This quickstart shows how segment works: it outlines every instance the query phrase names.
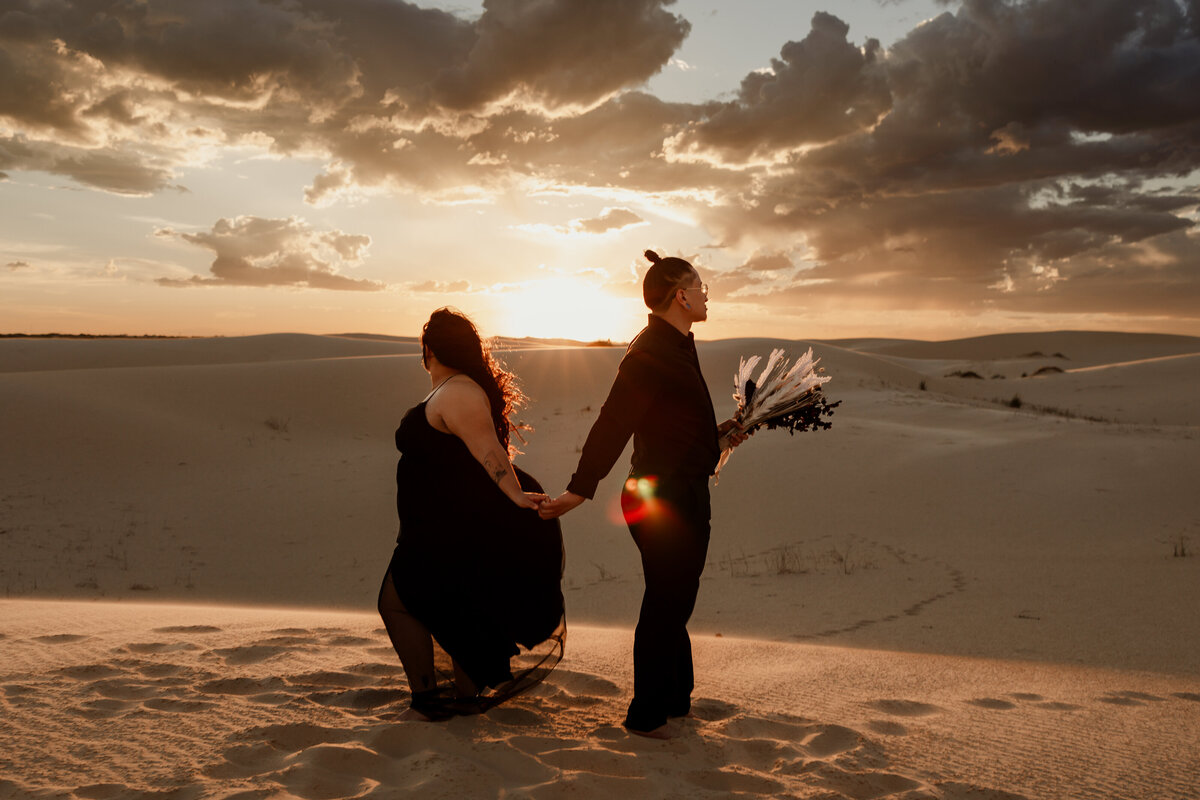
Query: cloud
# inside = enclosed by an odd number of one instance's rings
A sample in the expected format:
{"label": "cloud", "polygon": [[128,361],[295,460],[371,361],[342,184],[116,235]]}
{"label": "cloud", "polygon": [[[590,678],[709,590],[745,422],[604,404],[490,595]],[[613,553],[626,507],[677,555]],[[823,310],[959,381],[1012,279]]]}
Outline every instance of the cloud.
{"label": "cloud", "polygon": [[28,268],[30,267],[29,263],[21,260],[16,260],[18,261],[13,261],[6,264],[6,267],[11,271]]}
{"label": "cloud", "polygon": [[411,284],[406,287],[409,291],[425,293],[462,293],[470,291],[471,287],[469,281],[463,280],[445,282],[434,280],[430,280],[420,283]]}
{"label": "cloud", "polygon": [[156,235],[166,238],[176,238],[209,250],[215,254],[210,277],[194,276],[186,280],[160,278],[157,282],[163,286],[182,287],[225,285],[248,286],[285,286],[340,290],[377,291],[386,288],[382,283],[361,279],[352,279],[339,273],[339,268],[360,264],[370,243],[370,237],[334,231],[317,231],[298,218],[274,219],[243,216],[231,220],[222,218],[208,231],[197,233],[183,233],[161,228]]}
{"label": "cloud", "polygon": [[173,173],[156,158],[150,158],[139,152],[123,148],[96,150],[61,145],[51,142],[30,140],[19,134],[11,137],[0,136],[0,168],[9,169],[41,170],[69,177],[80,183],[117,194],[136,196],[148,196],[162,189],[175,188],[171,183]]}
{"label": "cloud", "polygon": [[673,143],[679,152],[714,151],[723,158],[737,161],[807,144],[827,142],[874,125],[892,106],[886,73],[881,63],[882,49],[878,41],[871,38],[861,49],[847,41],[849,26],[829,13],[818,12],[813,16],[811,32],[802,40],[785,44],[769,70],[752,72],[743,79],[737,99],[718,108]]}
{"label": "cloud", "polygon": [[571,229],[582,233],[593,234],[599,234],[632,226],[645,223],[644,219],[628,209],[622,208],[605,208],[598,217],[587,219],[574,219],[570,224]]}
{"label": "cloud", "polygon": [[[956,14],[945,13],[911,32],[876,62],[886,77],[891,106],[877,124],[793,151],[784,162],[753,171],[753,191],[701,213],[723,244],[806,243],[812,265],[794,285],[775,290],[778,303],[855,302],[882,308],[1033,309],[1071,312],[1181,308],[1177,298],[1198,299],[1200,242],[1193,234],[1200,196],[1195,177],[1200,164],[1200,94],[1178,89],[1200,81],[1200,43],[1194,31],[1198,4],[1192,3],[1186,15],[1173,0],[1080,4],[1051,0],[1016,5],[992,0],[967,0]],[[706,143],[701,123],[690,128],[691,141],[719,160],[729,153],[759,152],[765,137],[747,135],[738,148],[723,140]],[[1172,286],[1170,297],[1155,287]]]}
{"label": "cloud", "polygon": [[[699,103],[669,103],[644,92],[645,81],[671,63],[689,27],[664,1],[488,0],[477,20],[396,0],[227,0],[130,3],[120,0],[9,1],[0,15],[0,173],[42,169],[106,191],[142,196],[176,185],[182,167],[228,146],[259,142],[280,155],[319,155],[327,162],[305,193],[310,204],[328,204],[374,191],[413,191],[429,201],[521,191],[544,196],[589,193],[615,208],[650,201],[703,224],[718,246],[740,254],[783,254],[799,266],[762,271],[749,259],[713,285],[733,296],[756,292],[777,303],[859,303],[880,308],[1129,309],[1176,308],[1200,286],[1195,210],[1200,198],[1200,70],[1200,0],[965,0],[885,48],[822,11],[762,70],[745,75],[732,99]],[[311,271],[279,277],[288,286],[327,279],[352,261],[322,259]],[[195,282],[262,281],[263,263],[241,268]],[[616,229],[602,217],[567,226],[578,232]],[[205,243],[224,267],[241,257],[218,252],[215,228]]]}
{"label": "cloud", "polygon": [[785,251],[760,251],[754,253],[744,263],[733,269],[715,273],[707,280],[710,286],[710,294],[714,299],[725,300],[734,298],[747,289],[753,287],[753,294],[767,293],[774,287],[789,284],[797,269],[792,259]]}
{"label": "cloud", "polygon": [[532,233],[564,236],[583,235],[598,235],[635,226],[648,224],[643,218],[626,208],[604,208],[597,217],[574,219],[564,225],[555,226],[540,224],[533,224],[517,226],[518,228]]}
{"label": "cloud", "polygon": [[[365,186],[393,181],[422,188],[475,183],[490,170],[471,169],[461,138],[484,127],[489,115],[520,106],[560,113],[596,105],[624,89],[641,84],[664,67],[689,30],[687,22],[663,8],[669,0],[625,0],[601,4],[579,4],[570,0],[490,0],[476,21],[397,0],[304,0],[283,4],[261,0],[163,0],[147,6],[118,0],[68,0],[49,4],[33,0],[12,0],[0,17],[0,137],[8,126],[9,151],[2,168],[47,170],[102,189],[139,194],[169,185],[175,169],[218,132],[223,142],[268,141],[279,154],[323,152],[348,165],[313,184],[311,202],[347,185],[346,175]],[[100,169],[72,166],[88,159],[110,162]]]}
{"label": "cloud", "polygon": [[436,99],[450,109],[474,109],[518,94],[552,110],[567,105],[588,106],[628,86],[639,84],[664,68],[691,28],[688,22],[664,10],[662,0],[619,0],[602,3],[580,3],[575,0],[488,0],[475,27],[475,38],[463,65],[444,71],[433,84]]}

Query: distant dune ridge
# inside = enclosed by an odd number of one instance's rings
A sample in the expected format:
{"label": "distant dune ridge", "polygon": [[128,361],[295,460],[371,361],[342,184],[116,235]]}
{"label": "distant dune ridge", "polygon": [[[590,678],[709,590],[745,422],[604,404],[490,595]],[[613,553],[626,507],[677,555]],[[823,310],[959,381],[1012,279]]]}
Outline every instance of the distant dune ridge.
{"label": "distant dune ridge", "polygon": [[[485,716],[436,726],[396,722],[408,689],[371,607],[395,535],[393,431],[402,413],[429,390],[415,339],[286,334],[210,339],[0,339],[0,586],[0,797],[249,797],[554,796],[920,798],[1194,797],[1200,781],[1200,522],[1194,497],[1200,454],[1200,338],[1054,331],[936,342],[865,339],[818,342],[747,339],[700,342],[700,358],[720,416],[732,413],[732,378],[740,356],[813,347],[832,378],[827,394],[843,401],[826,433],[760,432],[730,461],[714,491],[713,540],[695,617],[698,707],[667,744],[630,738],[617,726],[631,689],[629,657],[641,586],[637,554],[614,506],[627,454],[590,502],[565,518],[568,655],[547,685]],[[517,416],[533,426],[519,463],[556,493],[564,488],[624,350],[526,340],[500,343],[532,402]]]}

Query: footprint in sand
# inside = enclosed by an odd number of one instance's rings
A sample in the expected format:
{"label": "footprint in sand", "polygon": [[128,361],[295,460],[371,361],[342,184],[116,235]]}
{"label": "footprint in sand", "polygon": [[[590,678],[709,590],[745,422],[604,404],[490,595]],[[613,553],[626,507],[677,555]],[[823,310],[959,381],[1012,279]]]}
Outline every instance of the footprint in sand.
{"label": "footprint in sand", "polygon": [[801,746],[812,755],[821,758],[827,758],[859,748],[864,745],[864,739],[858,732],[846,727],[835,725],[825,725],[801,741]]}
{"label": "footprint in sand", "polygon": [[188,681],[204,680],[212,677],[213,673],[206,670],[198,670],[178,664],[147,662],[138,662],[133,668],[141,675],[151,678],[167,678],[180,676]]}
{"label": "footprint in sand", "polygon": [[247,696],[248,701],[262,705],[279,706],[283,706],[293,702],[296,698],[292,694],[281,692],[265,692],[267,693],[257,694]]}
{"label": "footprint in sand", "polygon": [[489,718],[498,723],[506,726],[535,727],[543,724],[545,720],[545,714],[536,712],[529,709],[512,706],[502,706],[488,711]]}
{"label": "footprint in sand", "polygon": [[905,736],[908,732],[907,728],[901,724],[897,722],[886,720],[873,720],[867,723],[871,731],[884,735],[891,736]]}
{"label": "footprint in sand", "polygon": [[942,782],[934,784],[934,788],[942,800],[1029,800],[1026,796],[995,789],[982,789],[976,786],[954,782]]}
{"label": "footprint in sand", "polygon": [[92,719],[105,719],[121,715],[136,705],[135,702],[108,698],[101,698],[83,702],[74,712],[82,716]]}
{"label": "footprint in sand", "polygon": [[204,775],[220,780],[226,780],[248,778],[273,772],[284,767],[286,763],[286,754],[267,743],[258,743],[233,745],[222,752],[222,761],[203,768]]}
{"label": "footprint in sand", "polygon": [[110,678],[96,681],[86,686],[85,690],[103,697],[118,700],[142,700],[153,697],[159,694],[159,688],[145,683],[127,679]]}
{"label": "footprint in sand", "polygon": [[97,680],[115,677],[128,674],[127,670],[106,664],[90,664],[66,667],[54,671],[57,673],[78,680]]}
{"label": "footprint in sand", "polygon": [[409,698],[409,692],[405,690],[368,688],[329,692],[315,692],[307,695],[305,699],[323,706],[354,711],[367,711],[398,703]]}
{"label": "footprint in sand", "polygon": [[133,643],[117,648],[116,652],[124,652],[140,654],[156,654],[192,651],[202,649],[198,645],[188,642],[171,643],[159,642]]}
{"label": "footprint in sand", "polygon": [[373,678],[359,674],[331,671],[319,671],[308,673],[285,676],[284,680],[288,683],[299,688],[332,687],[349,689],[361,687],[376,683]]}
{"label": "footprint in sand", "polygon": [[358,797],[380,784],[389,784],[395,767],[391,760],[370,749],[354,743],[342,744],[321,744],[306,749],[289,758],[287,768],[272,777],[293,795],[314,800],[319,798]]}
{"label": "footprint in sand", "polygon": [[32,640],[47,644],[64,644],[77,642],[89,638],[85,635],[69,634],[56,634],[52,635],[35,636]]}
{"label": "footprint in sand", "polygon": [[700,788],[715,792],[745,794],[773,797],[778,796],[785,787],[782,783],[774,779],[759,774],[736,772],[726,769],[691,772],[686,774],[687,780]]}
{"label": "footprint in sand", "polygon": [[598,676],[561,669],[557,669],[548,676],[546,683],[568,691],[572,694],[577,695],[584,694],[588,695],[609,697],[621,694],[622,689],[613,682]]}
{"label": "footprint in sand", "polygon": [[158,633],[181,634],[194,634],[213,633],[222,632],[221,628],[209,625],[191,625],[189,626],[170,626],[155,628],[152,632]]}
{"label": "footprint in sand", "polygon": [[543,763],[559,769],[616,777],[642,777],[645,773],[637,755],[620,753],[605,749],[596,749],[579,747],[556,750],[544,753],[539,760]]}
{"label": "footprint in sand", "polygon": [[377,643],[377,640],[354,635],[343,634],[334,636],[326,639],[325,644],[329,646],[354,646],[373,645]]}
{"label": "footprint in sand", "polygon": [[196,690],[202,694],[225,695],[257,695],[282,689],[284,685],[283,681],[276,677],[257,679],[239,677],[210,680],[197,685]]}
{"label": "footprint in sand", "polygon": [[372,677],[389,677],[403,674],[403,669],[399,664],[381,663],[363,663],[346,667],[344,671],[355,674],[371,676]]}
{"label": "footprint in sand", "polygon": [[228,666],[238,666],[259,663],[269,660],[289,651],[289,648],[278,646],[254,645],[215,649],[209,652],[222,659]]}
{"label": "footprint in sand", "polygon": [[365,651],[370,655],[378,657],[386,657],[390,656],[394,658],[396,654],[394,649],[391,647],[378,646],[365,648]]}
{"label": "footprint in sand", "polygon": [[1014,703],[1002,699],[994,698],[978,698],[964,701],[970,705],[991,710],[1011,710],[1017,707]]}
{"label": "footprint in sand", "polygon": [[283,752],[295,752],[324,743],[340,743],[350,741],[354,735],[351,731],[326,727],[305,723],[289,723],[249,728],[234,734],[231,739],[242,742],[261,742]]}
{"label": "footprint in sand", "polygon": [[944,711],[940,707],[916,701],[897,699],[881,699],[866,704],[870,707],[887,714],[904,717],[918,717],[931,715]]}
{"label": "footprint in sand", "polygon": [[252,642],[250,646],[274,647],[279,648],[293,648],[306,647],[321,644],[321,640],[313,636],[289,635],[276,636]]}
{"label": "footprint in sand", "polygon": [[549,736],[518,735],[510,737],[507,744],[527,754],[536,755],[573,746],[575,742],[571,740]]}
{"label": "footprint in sand", "polygon": [[736,717],[726,722],[717,729],[721,735],[739,739],[772,739],[780,741],[799,741],[812,731],[812,725],[803,719],[781,715],[776,717],[742,716]]}
{"label": "footprint in sand", "polygon": [[1069,711],[1080,710],[1080,706],[1068,703],[1056,701],[1046,701],[1035,704],[1036,709],[1037,708],[1053,711]]}
{"label": "footprint in sand", "polygon": [[1165,698],[1145,693],[1133,691],[1122,691],[1120,692],[1108,692],[1105,696],[1098,698],[1098,701],[1116,705],[1133,706],[1142,706],[1152,702],[1164,702]]}
{"label": "footprint in sand", "polygon": [[143,707],[162,712],[189,713],[205,711],[215,707],[214,703],[202,700],[188,700],[173,698],[165,698],[161,697],[147,700],[142,703]]}
{"label": "footprint in sand", "polygon": [[701,697],[692,701],[691,715],[700,720],[712,722],[727,719],[735,715],[739,710],[736,706],[718,699]]}
{"label": "footprint in sand", "polygon": [[925,785],[911,778],[893,773],[869,771],[865,772],[843,769],[833,764],[817,761],[796,765],[790,765],[782,770],[785,774],[803,775],[812,784],[831,791],[838,798],[867,798],[888,797],[911,791],[925,789]]}

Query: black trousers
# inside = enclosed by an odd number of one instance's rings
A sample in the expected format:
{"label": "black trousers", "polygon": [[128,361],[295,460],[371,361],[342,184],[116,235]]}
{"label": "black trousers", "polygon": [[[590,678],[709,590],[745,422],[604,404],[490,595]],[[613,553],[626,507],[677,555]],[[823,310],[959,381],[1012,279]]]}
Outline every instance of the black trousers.
{"label": "black trousers", "polygon": [[628,728],[646,732],[665,724],[668,717],[684,716],[689,712],[694,681],[690,639],[686,627],[693,611],[708,550],[711,511],[707,478],[665,478],[631,475],[622,494],[622,508],[633,538],[641,554],[645,587],[634,643],[634,694],[624,724]]}

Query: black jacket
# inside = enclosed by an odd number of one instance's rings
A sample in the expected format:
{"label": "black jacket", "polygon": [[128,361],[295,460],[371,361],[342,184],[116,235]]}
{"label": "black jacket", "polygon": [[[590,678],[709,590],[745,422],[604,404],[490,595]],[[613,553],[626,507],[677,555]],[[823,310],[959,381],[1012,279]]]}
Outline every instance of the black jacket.
{"label": "black jacket", "polygon": [[650,314],[649,323],[630,344],[618,370],[618,374],[585,443],[578,466],[567,491],[592,499],[600,480],[608,474],[632,435],[634,439],[632,465],[634,474],[704,479],[713,473],[719,457],[718,431],[711,399],[700,368],[692,334],[685,335],[661,318]]}

